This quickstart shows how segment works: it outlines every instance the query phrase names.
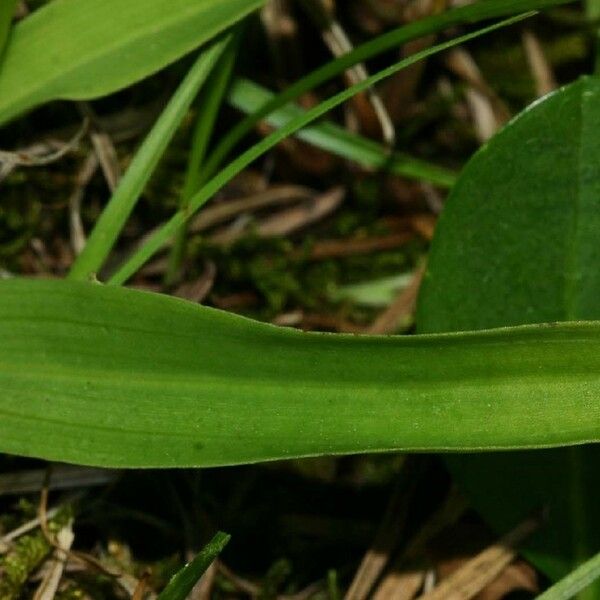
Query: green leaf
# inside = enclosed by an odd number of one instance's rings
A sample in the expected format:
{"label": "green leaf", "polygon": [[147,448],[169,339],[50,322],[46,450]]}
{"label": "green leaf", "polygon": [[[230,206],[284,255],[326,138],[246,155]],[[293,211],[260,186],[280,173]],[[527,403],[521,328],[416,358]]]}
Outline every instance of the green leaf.
{"label": "green leaf", "polygon": [[559,582],[542,594],[538,596],[536,600],[569,600],[590,585],[600,577],[600,552],[591,559],[585,562]]}
{"label": "green leaf", "polygon": [[127,467],[172,467],[226,465],[295,457],[400,450],[468,450],[554,446],[600,440],[599,406],[589,401],[600,394],[600,323],[576,323],[436,336],[377,337],[308,333],[267,325],[170,297],[123,288],[83,282],[12,279],[0,283],[0,452],[85,464]]}
{"label": "green leaf", "polygon": [[[404,176],[408,178],[427,181],[442,187],[450,187],[454,184],[456,176],[453,172],[398,152],[390,153],[389,149],[374,141],[363,137],[331,122],[321,122],[298,131],[297,137],[315,146],[347,159],[352,160],[365,167],[375,169],[382,169],[390,173]],[[240,78],[234,82],[228,98],[231,105],[251,115],[274,97],[272,93],[252,81]],[[266,120],[275,127],[281,127],[306,112],[297,105],[290,104],[271,114]]]}
{"label": "green leaf", "polygon": [[[238,52],[241,33],[239,30],[230,44],[229,43],[205,86],[198,103],[198,113],[191,140],[183,186],[179,200],[179,206],[183,208],[187,207],[189,199],[199,190],[205,178],[205,174],[202,168],[218,115],[219,115],[225,94],[229,85]],[[172,285],[177,281],[184,258],[187,239],[187,227],[185,223],[178,231],[169,256],[167,270],[163,279],[165,285]]]}
{"label": "green leaf", "polygon": [[[538,102],[515,119],[474,156],[455,185],[439,223],[433,244],[418,308],[417,321],[420,332],[456,331],[542,322],[600,318],[600,134],[600,79],[586,77]],[[510,528],[530,510],[546,504],[550,507],[550,521],[530,544],[528,556],[552,577],[562,577],[576,564],[600,550],[600,448],[592,447],[548,452],[487,456],[479,455],[451,458],[452,469],[482,513],[501,531]],[[589,420],[598,419],[599,395],[588,395]],[[595,360],[586,351],[585,360]],[[598,587],[589,598],[598,597]]]}
{"label": "green leaf", "polygon": [[213,538],[194,559],[176,574],[159,596],[157,600],[186,600],[195,585],[203,574],[222,551],[230,540],[230,535],[219,531]]}
{"label": "green leaf", "polygon": [[[525,13],[428,48],[405,58],[326,100],[304,113],[299,115],[247,150],[225,167],[209,181],[190,199],[186,208],[178,211],[174,216],[157,229],[155,233],[123,264],[109,280],[109,284],[116,285],[124,283],[130,277],[173,236],[176,231],[207,201],[228,182],[255,160],[267,152],[278,143],[352,97],[387,77],[425,58],[503,27],[513,24],[535,13]],[[210,172],[210,167],[206,163],[203,167]]]}
{"label": "green leaf", "polygon": [[104,209],[82,251],[75,261],[69,274],[69,278],[86,280],[98,272],[117,239],[150,177],[169,143],[187,112],[198,91],[204,83],[225,49],[232,39],[231,34],[226,34],[222,39],[218,39],[201,52],[140,147],[110,200]]}
{"label": "green leaf", "polygon": [[8,38],[17,3],[17,0],[3,0],[0,3],[0,68],[2,63],[5,46]]}
{"label": "green leaf", "polygon": [[112,93],[144,78],[176,60],[209,40],[263,4],[264,0],[54,0],[16,26],[6,51],[0,82],[0,126],[35,106],[54,99],[89,99]]}

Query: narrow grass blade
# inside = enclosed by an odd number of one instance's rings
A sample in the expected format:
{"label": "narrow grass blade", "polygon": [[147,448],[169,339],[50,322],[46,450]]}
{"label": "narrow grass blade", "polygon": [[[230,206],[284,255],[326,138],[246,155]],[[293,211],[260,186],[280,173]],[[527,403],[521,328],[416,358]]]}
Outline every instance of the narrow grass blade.
{"label": "narrow grass blade", "polygon": [[0,126],[35,106],[54,99],[88,99],[103,96],[132,84],[157,71],[210,40],[263,4],[263,0],[53,0],[15,26],[6,52],[0,83]]}
{"label": "narrow grass blade", "polygon": [[18,0],[3,0],[0,3],[0,69],[2,62],[4,51],[10,30],[12,21]]}
{"label": "narrow grass blade", "polygon": [[109,284],[118,285],[123,283],[131,276],[153,255],[162,247],[185,221],[222,187],[252,162],[272,148],[278,143],[358,93],[391,75],[425,58],[519,21],[534,13],[527,13],[506,20],[435,46],[426,49],[396,63],[339,93],[288,122],[287,124],[253,146],[224,168],[191,198],[187,209],[179,211],[168,221],[142,246],[127,260],[109,280]]}
{"label": "narrow grass blade", "polygon": [[90,278],[98,272],[113,246],[132,211],[140,195],[195,97],[224,50],[231,40],[231,33],[216,41],[202,51],[139,149],[115,192],[99,218],[83,250],[74,263],[68,278],[82,280]]}
{"label": "narrow grass blade", "polygon": [[600,323],[572,323],[459,334],[383,337],[306,333],[267,325],[170,297],[117,287],[81,282],[14,279],[0,282],[0,451],[52,460],[114,467],[175,467],[237,464],[296,457],[400,450],[415,451],[532,448],[600,441]]}
{"label": "narrow grass blade", "polygon": [[337,59],[329,62],[291,85],[264,105],[258,110],[241,121],[224,137],[214,150],[205,168],[211,175],[219,168],[234,147],[262,120],[268,115],[304,94],[347,70],[354,65],[391,49],[399,47],[407,42],[460,24],[477,23],[487,19],[497,18],[533,10],[538,10],[572,2],[573,0],[482,0],[441,13],[409,24],[379,36]]}
{"label": "narrow grass blade", "polygon": [[213,538],[194,559],[173,577],[165,589],[159,595],[157,600],[186,600],[196,583],[211,564],[223,550],[231,538],[228,534],[219,531]]}
{"label": "narrow grass blade", "polygon": [[[234,39],[227,47],[201,93],[198,105],[199,112],[192,137],[191,145],[184,183],[179,204],[181,208],[185,209],[190,199],[200,188],[205,176],[202,167],[217,117],[230,81],[239,45],[239,39],[241,32],[237,32]],[[172,284],[177,278],[185,252],[187,229],[185,223],[177,233],[175,241],[170,253],[165,281],[166,286]]]}
{"label": "narrow grass blade", "polygon": [[595,581],[600,578],[600,552],[592,558],[580,566],[571,573],[549,589],[537,597],[537,600],[569,600],[574,597],[590,585]]}
{"label": "narrow grass blade", "polygon": [[[386,147],[372,140],[365,138],[331,122],[321,122],[298,131],[297,135],[300,139],[334,154],[353,161],[367,168],[382,169],[389,173],[400,175],[410,178],[429,182],[444,188],[452,187],[456,179],[456,174],[446,169],[436,166],[401,153],[390,153]],[[228,99],[231,105],[246,113],[251,114],[258,110],[273,98],[274,94],[252,81],[240,78],[235,81],[230,91]],[[266,117],[269,124],[280,128],[306,112],[297,105],[289,104]]]}

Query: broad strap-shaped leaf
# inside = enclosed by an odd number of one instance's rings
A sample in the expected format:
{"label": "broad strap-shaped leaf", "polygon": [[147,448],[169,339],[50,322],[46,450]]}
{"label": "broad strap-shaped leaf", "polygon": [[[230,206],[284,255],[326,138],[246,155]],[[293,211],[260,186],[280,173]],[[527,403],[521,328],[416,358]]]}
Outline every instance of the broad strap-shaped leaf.
{"label": "broad strap-shaped leaf", "polygon": [[591,399],[600,396],[600,323],[582,323],[435,336],[379,337],[307,333],[271,326],[166,296],[84,282],[15,279],[0,281],[0,451],[69,462],[130,467],[204,466],[243,463],[302,456],[397,450],[449,450],[551,446],[600,440],[600,409]]}
{"label": "broad strap-shaped leaf", "polygon": [[[452,192],[437,229],[420,299],[417,322],[420,332],[455,331],[542,322],[600,318],[600,79],[584,78],[538,102],[515,119],[476,154],[465,169]],[[449,459],[456,477],[461,481],[482,513],[500,530],[507,530],[530,510],[547,504],[550,508],[550,522],[531,543],[529,556],[552,577],[562,577],[575,564],[600,549],[600,448],[584,448],[521,454],[453,457]],[[582,420],[593,421],[600,406],[600,395],[590,394],[586,400],[589,412]],[[598,598],[599,588],[589,597]]]}
{"label": "broad strap-shaped leaf", "polygon": [[55,99],[89,99],[105,95],[130,85],[159,70],[212,38],[263,4],[263,0],[54,0],[15,27],[5,53],[0,81],[0,125],[37,105]]}

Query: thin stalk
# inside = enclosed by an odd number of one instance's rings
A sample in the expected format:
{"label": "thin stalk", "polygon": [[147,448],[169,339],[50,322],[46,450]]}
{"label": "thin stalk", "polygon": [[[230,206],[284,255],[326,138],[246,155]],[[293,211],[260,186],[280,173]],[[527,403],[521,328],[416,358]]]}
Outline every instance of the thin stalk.
{"label": "thin stalk", "polygon": [[[586,493],[586,480],[584,472],[584,467],[586,459],[585,448],[579,447],[572,447],[567,450],[570,464],[568,485],[570,500],[569,504],[570,508],[569,518],[572,530],[572,555],[577,563],[581,563],[589,556],[590,542],[588,535],[590,531],[589,512],[587,504],[589,497]],[[578,597],[579,600],[596,600],[595,589],[582,590]]]}
{"label": "thin stalk", "polygon": [[[600,18],[600,0],[586,0],[586,14],[589,22],[597,22]],[[595,66],[595,73],[600,75],[600,28],[598,28],[595,33],[594,46],[595,58],[594,62]]]}
{"label": "thin stalk", "polygon": [[154,233],[117,271],[107,282],[112,285],[120,285],[126,281],[152,256],[166,243],[182,224],[192,216],[205,202],[234,177],[255,160],[267,152],[281,141],[341,104],[353,96],[391,75],[425,58],[519,21],[536,13],[527,13],[517,16],[424,50],[400,61],[339,93],[292,120],[246,151],[215,176],[192,197],[186,210],[180,210]]}
{"label": "thin stalk", "polygon": [[226,47],[231,41],[232,35],[228,34],[218,39],[202,51],[177,89],[138,151],[118,187],[100,216],[83,250],[74,263],[69,274],[69,279],[85,280],[95,275],[100,269],[111,250],[159,161],[201,87],[204,83]]}
{"label": "thin stalk", "polygon": [[[202,167],[218,115],[230,81],[239,45],[239,33],[232,42],[228,45],[210,77],[202,93],[198,107],[199,112],[192,138],[190,153],[185,176],[184,184],[179,203],[180,209],[186,209],[193,194],[197,192],[206,180]],[[165,286],[173,285],[178,278],[185,254],[187,235],[187,221],[178,230],[169,256],[168,265],[164,280]]]}

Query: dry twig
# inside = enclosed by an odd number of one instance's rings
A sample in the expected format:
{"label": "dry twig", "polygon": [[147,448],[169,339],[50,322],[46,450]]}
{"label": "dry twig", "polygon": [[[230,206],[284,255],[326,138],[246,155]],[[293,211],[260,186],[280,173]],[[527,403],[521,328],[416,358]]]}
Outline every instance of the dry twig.
{"label": "dry twig", "polygon": [[70,152],[76,149],[87,130],[89,123],[86,118],[80,128],[71,139],[66,142],[51,140],[35,144],[26,148],[16,151],[4,151],[0,150],[0,181],[6,178],[12,171],[18,167],[32,167],[48,165],[60,159]]}
{"label": "dry twig", "polygon": [[397,297],[375,320],[368,330],[368,333],[375,335],[390,334],[395,332],[402,321],[412,315],[415,309],[419,290],[425,270],[425,265],[421,265],[415,271],[409,285],[404,289],[400,293]]}
{"label": "dry twig", "polygon": [[47,570],[33,597],[33,600],[53,600],[57,592],[64,569],[68,554],[74,540],[74,536],[71,519],[67,524],[60,529],[56,536],[56,546]]}
{"label": "dry twig", "polygon": [[550,65],[547,59],[543,48],[537,36],[530,30],[525,30],[522,35],[523,45],[525,52],[536,87],[536,92],[538,96],[546,95],[557,88],[557,83]]}

